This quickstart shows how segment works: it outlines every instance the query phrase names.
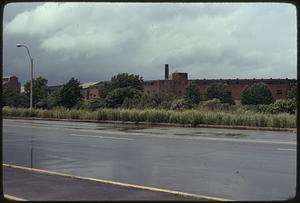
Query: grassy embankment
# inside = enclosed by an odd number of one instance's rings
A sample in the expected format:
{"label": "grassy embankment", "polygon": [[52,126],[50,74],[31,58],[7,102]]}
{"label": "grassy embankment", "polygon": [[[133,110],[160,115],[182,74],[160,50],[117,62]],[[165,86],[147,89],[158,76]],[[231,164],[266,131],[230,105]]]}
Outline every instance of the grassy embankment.
{"label": "grassy embankment", "polygon": [[142,110],[132,109],[100,109],[95,111],[79,110],[70,110],[62,108],[58,108],[49,110],[38,109],[18,108],[3,107],[3,116],[16,117],[35,117],[44,118],[67,119],[94,120],[100,121],[104,120],[121,121],[146,122],[165,123],[173,123],[197,125],[197,124],[220,125],[250,126],[261,127],[291,128],[296,128],[296,116],[286,113],[275,114],[257,113],[250,111],[241,111],[239,110],[231,112],[221,111],[210,111],[188,110],[181,111],[169,110],[147,109]]}

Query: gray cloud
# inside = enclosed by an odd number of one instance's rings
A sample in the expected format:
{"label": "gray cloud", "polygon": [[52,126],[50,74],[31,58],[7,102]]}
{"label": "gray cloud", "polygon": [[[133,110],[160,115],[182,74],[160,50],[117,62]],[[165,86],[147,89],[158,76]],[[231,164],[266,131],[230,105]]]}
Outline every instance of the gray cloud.
{"label": "gray cloud", "polygon": [[41,75],[49,80],[49,84],[60,84],[65,82],[71,77],[75,77],[84,82],[99,80],[109,80],[111,76],[121,72],[127,72],[141,75],[146,79],[163,79],[163,65],[169,62],[171,71],[189,72],[189,78],[271,78],[296,78],[296,8],[290,4],[276,3],[238,4],[217,4],[165,3],[161,4],[141,3],[44,3],[38,4],[10,4],[5,8],[4,17],[4,74],[16,74],[23,83],[29,78],[24,66],[30,66],[25,50],[16,49],[14,44],[19,42],[28,44],[35,60],[36,75]]}

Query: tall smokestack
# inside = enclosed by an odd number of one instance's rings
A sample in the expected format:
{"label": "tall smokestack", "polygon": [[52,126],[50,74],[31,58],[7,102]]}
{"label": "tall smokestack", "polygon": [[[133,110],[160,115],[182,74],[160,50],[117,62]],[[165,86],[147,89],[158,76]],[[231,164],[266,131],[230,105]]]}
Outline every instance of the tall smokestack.
{"label": "tall smokestack", "polygon": [[165,64],[165,80],[169,80],[169,64]]}

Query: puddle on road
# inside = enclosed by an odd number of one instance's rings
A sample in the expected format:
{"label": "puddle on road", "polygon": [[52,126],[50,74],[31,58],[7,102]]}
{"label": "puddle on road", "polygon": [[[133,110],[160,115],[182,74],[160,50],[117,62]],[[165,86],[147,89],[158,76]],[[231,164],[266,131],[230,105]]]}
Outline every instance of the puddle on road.
{"label": "puddle on road", "polygon": [[246,134],[236,133],[224,133],[226,134],[221,134],[227,137],[246,137],[247,135]]}
{"label": "puddle on road", "polygon": [[[131,125],[120,125],[116,124],[118,125],[110,125],[102,126],[98,125],[93,127],[94,130],[109,131],[115,131],[133,133],[140,133],[140,132],[148,134],[162,135],[166,133],[165,131],[168,128],[164,129],[159,128],[153,128],[145,126]],[[175,132],[167,133],[169,135],[182,136],[201,137],[224,137],[239,138],[243,138],[247,136],[247,134],[240,133],[222,132],[199,131],[193,132],[189,131],[191,132],[183,132],[177,133]],[[72,126],[72,129],[80,130],[81,129],[87,129],[84,127],[78,126],[76,127]],[[91,128],[89,125],[89,129]]]}

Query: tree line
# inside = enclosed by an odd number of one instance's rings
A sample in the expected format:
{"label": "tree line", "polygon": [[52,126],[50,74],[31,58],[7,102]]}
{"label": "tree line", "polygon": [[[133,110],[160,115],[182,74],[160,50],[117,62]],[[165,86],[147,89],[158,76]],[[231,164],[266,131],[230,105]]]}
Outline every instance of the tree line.
{"label": "tree line", "polygon": [[[44,108],[49,109],[60,106],[70,109],[70,108],[93,110],[99,108],[149,108],[172,109],[180,110],[183,109],[188,109],[200,104],[210,105],[214,106],[219,105],[233,105],[234,103],[229,86],[220,82],[209,85],[205,92],[200,92],[195,82],[191,82],[187,87],[184,96],[180,97],[171,94],[167,96],[153,95],[149,95],[143,94],[143,78],[138,75],[124,73],[120,73],[102,84],[100,97],[88,100],[84,100],[81,92],[80,81],[72,77],[69,81],[64,84],[61,89],[51,92],[48,91],[47,79],[40,76],[33,80],[33,104],[35,108]],[[244,90],[241,94],[241,105],[269,105],[275,102],[270,90],[266,84],[262,83],[255,83]],[[25,83],[23,93],[11,91],[4,88],[2,98],[2,106],[21,107],[29,107],[30,87],[30,81]],[[296,103],[296,88],[288,93],[288,99]]]}

